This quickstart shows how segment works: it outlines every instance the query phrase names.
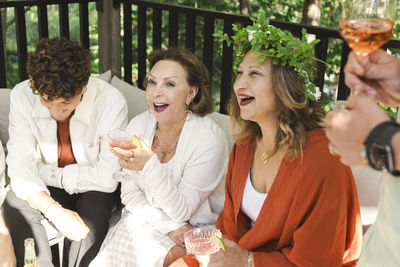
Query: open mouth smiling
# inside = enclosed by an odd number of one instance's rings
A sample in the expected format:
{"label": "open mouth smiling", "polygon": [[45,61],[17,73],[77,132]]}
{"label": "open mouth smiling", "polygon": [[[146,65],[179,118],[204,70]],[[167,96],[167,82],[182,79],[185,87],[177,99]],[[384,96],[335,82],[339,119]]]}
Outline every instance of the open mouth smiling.
{"label": "open mouth smiling", "polygon": [[153,108],[155,112],[162,112],[166,109],[168,108],[169,104],[161,103],[153,103]]}
{"label": "open mouth smiling", "polygon": [[244,106],[250,104],[255,98],[251,96],[245,95],[239,95],[240,102],[240,106]]}

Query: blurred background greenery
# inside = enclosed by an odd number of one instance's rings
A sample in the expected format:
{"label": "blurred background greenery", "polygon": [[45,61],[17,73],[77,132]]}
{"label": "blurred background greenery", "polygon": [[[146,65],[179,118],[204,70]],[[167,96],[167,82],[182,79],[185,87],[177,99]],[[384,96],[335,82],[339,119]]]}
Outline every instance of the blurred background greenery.
{"label": "blurred background greenery", "polygon": [[[214,1],[206,0],[152,0],[157,2],[231,13],[256,16],[262,8],[271,19],[296,23],[306,23],[333,29],[337,29],[342,14],[342,0],[218,0]],[[16,50],[15,19],[13,9],[1,9],[5,30],[4,34],[6,38],[5,46],[6,54],[7,84],[10,89],[19,82],[17,54]],[[329,44],[327,59],[328,66],[326,73],[324,91],[332,100],[335,96],[340,68],[342,40],[332,40]],[[91,56],[93,64],[92,71],[93,75],[99,73],[98,42],[98,26],[96,3],[89,3],[90,44]],[[28,52],[33,52],[38,41],[37,11],[35,6],[26,9],[26,16]],[[214,99],[219,100],[221,55],[221,46],[217,41],[214,45],[214,64],[212,84]],[[79,4],[69,4],[69,17],[70,39],[79,41]],[[49,37],[59,37],[58,5],[52,5],[48,7]],[[132,11],[133,30],[133,62],[137,62],[137,25],[136,10]],[[168,14],[163,11],[163,46],[168,46]],[[179,21],[179,46],[185,47],[184,31],[186,22],[183,16]],[[196,40],[202,40],[203,21],[199,18],[196,22]],[[195,54],[202,58],[202,42],[197,41]],[[133,83],[135,84],[137,77],[137,63],[133,63],[132,68]],[[152,31],[147,31],[148,54],[151,50]],[[399,38],[400,20],[395,23],[394,38]],[[383,107],[391,116],[395,115],[397,109]],[[215,31],[220,30],[223,26],[221,22],[216,21]],[[148,26],[153,22],[148,11]]]}

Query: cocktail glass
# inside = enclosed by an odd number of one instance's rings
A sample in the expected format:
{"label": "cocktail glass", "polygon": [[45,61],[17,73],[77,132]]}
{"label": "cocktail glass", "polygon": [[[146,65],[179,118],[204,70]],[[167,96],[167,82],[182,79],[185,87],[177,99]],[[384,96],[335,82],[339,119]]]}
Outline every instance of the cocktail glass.
{"label": "cocktail glass", "polygon": [[[122,129],[117,129],[112,131],[108,134],[109,142],[110,147],[114,148],[117,147],[121,149],[129,151],[137,149],[137,147],[132,141],[132,134],[125,128],[120,128]],[[116,180],[120,182],[127,179],[132,178],[132,175],[131,175],[126,171],[123,168],[122,170],[115,172],[112,177]]]}
{"label": "cocktail glass", "polygon": [[185,233],[184,238],[187,254],[194,254],[199,262],[201,267],[206,267],[210,259],[210,255],[217,252],[221,248],[209,239],[215,235],[222,238],[221,232],[217,229],[210,227],[201,227],[199,228],[195,228]]}
{"label": "cocktail glass", "polygon": [[397,0],[344,0],[342,20],[339,26],[339,32],[348,44],[358,56],[365,56],[378,48],[390,40],[393,34],[393,27],[396,16],[397,8]]}
{"label": "cocktail glass", "polygon": [[[397,6],[397,0],[343,0],[343,8],[342,19],[339,26],[339,32],[343,38],[353,50],[357,56],[362,57],[366,56],[390,40],[393,34],[393,26],[396,18]],[[344,104],[336,100],[337,94],[336,91],[335,101],[339,103],[333,105],[338,109],[343,110],[344,108]]]}

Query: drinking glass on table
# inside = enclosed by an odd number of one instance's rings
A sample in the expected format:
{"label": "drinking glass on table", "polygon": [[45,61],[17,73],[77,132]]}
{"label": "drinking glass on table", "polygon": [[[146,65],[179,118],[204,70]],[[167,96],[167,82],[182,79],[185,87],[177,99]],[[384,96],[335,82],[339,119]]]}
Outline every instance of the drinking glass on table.
{"label": "drinking glass on table", "polygon": [[[135,136],[130,133],[127,129],[123,128],[119,129],[117,129],[112,131],[108,134],[109,142],[110,147],[113,148],[117,147],[124,150],[131,151],[136,150],[138,147],[137,142],[139,139]],[[115,172],[112,177],[116,180],[120,182],[126,179],[132,178],[133,177],[129,173],[122,169],[122,170]]]}
{"label": "drinking glass on table", "polygon": [[221,232],[217,229],[210,227],[201,227],[192,229],[185,233],[184,237],[185,245],[188,254],[194,254],[199,262],[201,267],[203,266],[207,266],[210,258],[210,255],[217,252],[221,248],[214,242],[212,242],[211,237],[216,236],[222,238]]}

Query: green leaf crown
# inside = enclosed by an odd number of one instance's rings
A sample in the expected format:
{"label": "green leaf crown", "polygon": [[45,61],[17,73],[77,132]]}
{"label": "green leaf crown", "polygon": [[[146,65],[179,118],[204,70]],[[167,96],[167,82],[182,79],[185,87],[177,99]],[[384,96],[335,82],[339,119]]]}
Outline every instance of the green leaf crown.
{"label": "green leaf crown", "polygon": [[321,98],[321,92],[312,81],[314,77],[315,69],[313,65],[314,55],[314,45],[320,41],[317,39],[308,43],[306,36],[306,30],[302,28],[302,39],[296,38],[289,32],[278,28],[269,24],[269,20],[265,18],[265,15],[262,11],[257,18],[251,18],[253,25],[239,28],[237,24],[233,24],[234,35],[230,37],[225,33],[224,34],[220,31],[213,35],[222,42],[226,41],[228,46],[234,43],[234,66],[238,66],[243,59],[245,55],[249,50],[253,50],[252,55],[259,57],[257,62],[262,62],[269,56],[272,60],[272,64],[276,65],[292,67],[297,73],[298,79],[302,82],[306,97],[313,101]]}

